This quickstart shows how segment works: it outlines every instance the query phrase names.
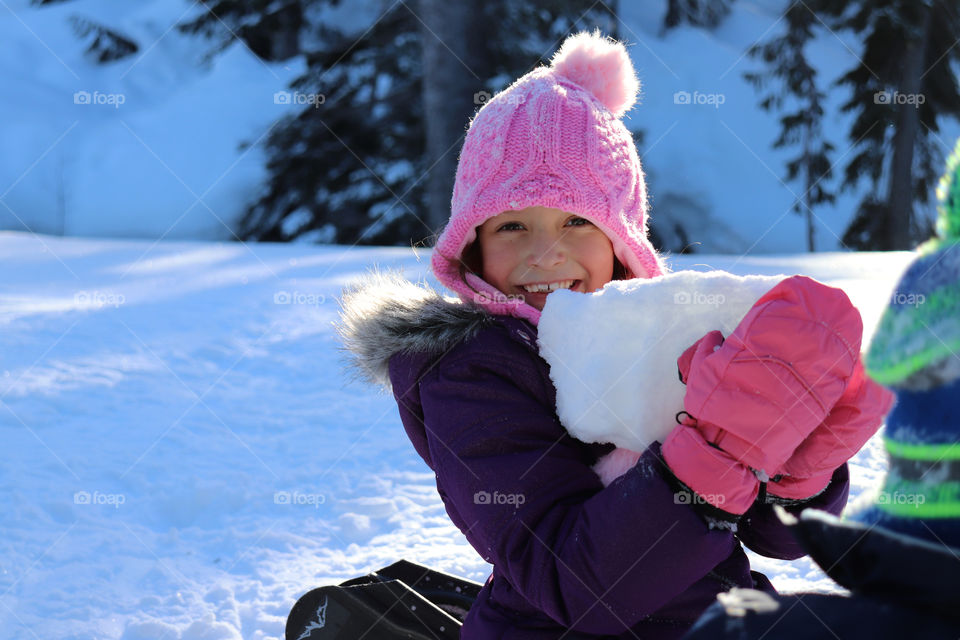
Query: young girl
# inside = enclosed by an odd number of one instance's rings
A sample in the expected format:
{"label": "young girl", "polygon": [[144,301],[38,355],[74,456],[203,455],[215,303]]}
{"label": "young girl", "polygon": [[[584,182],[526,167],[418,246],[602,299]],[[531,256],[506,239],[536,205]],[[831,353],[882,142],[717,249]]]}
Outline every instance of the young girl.
{"label": "young girl", "polygon": [[[537,322],[549,293],[560,287],[591,293],[614,279],[651,278],[666,271],[646,236],[646,189],[632,137],[619,119],[633,104],[639,86],[624,46],[594,33],[570,36],[548,67],[536,68],[488,102],[473,118],[459,161],[449,221],[433,250],[432,272],[463,301],[450,301],[423,287],[384,276],[345,295],[342,335],[365,375],[392,388],[405,429],[419,455],[436,474],[437,488],[451,519],[493,570],[461,629],[461,638],[678,638],[719,593],[738,586],[774,590],[765,576],[751,571],[741,543],[766,556],[791,559],[803,553],[772,513],[773,501],[840,512],[849,492],[846,463],[876,424],[843,430],[835,405],[855,414],[864,389],[852,381],[859,366],[859,316],[842,294],[804,278],[789,278],[763,298],[727,341],[713,331],[680,358],[681,374],[704,417],[692,412],[664,443],[652,446],[627,473],[605,487],[590,466],[613,446],[580,443],[566,432],[555,413],[556,393],[537,347]],[[732,409],[740,400],[761,418],[743,419]],[[823,450],[834,452],[828,469],[819,463]],[[783,476],[766,491],[762,479]],[[768,340],[785,329],[788,340]],[[791,352],[771,354],[774,346]]]}

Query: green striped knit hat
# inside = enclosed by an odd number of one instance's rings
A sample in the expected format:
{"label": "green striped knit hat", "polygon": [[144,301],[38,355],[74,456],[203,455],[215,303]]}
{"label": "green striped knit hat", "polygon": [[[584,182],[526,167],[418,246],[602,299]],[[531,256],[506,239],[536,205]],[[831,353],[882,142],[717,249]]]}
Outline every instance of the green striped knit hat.
{"label": "green striped knit hat", "polygon": [[960,140],[937,187],[938,207],[938,236],[919,247],[917,256],[903,274],[884,312],[865,358],[867,375],[897,392],[897,403],[888,417],[883,438],[891,462],[883,488],[874,505],[854,519],[960,548]]}
{"label": "green striped knit hat", "polygon": [[883,314],[865,360],[868,374],[877,382],[895,388],[924,389],[933,387],[956,378],[960,373],[960,284],[960,162],[960,139],[947,164],[947,168],[937,187],[938,207],[937,236],[918,248],[918,256],[907,269],[893,293],[889,305]]}

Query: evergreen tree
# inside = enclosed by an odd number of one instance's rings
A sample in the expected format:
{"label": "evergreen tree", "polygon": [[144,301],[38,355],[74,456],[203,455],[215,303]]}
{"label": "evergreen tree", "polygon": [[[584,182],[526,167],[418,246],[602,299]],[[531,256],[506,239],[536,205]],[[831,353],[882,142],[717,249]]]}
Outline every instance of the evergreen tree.
{"label": "evergreen tree", "polygon": [[303,94],[323,96],[322,103],[307,107],[278,124],[267,140],[269,180],[265,194],[250,208],[240,224],[240,237],[283,242],[301,236],[320,242],[352,242],[387,243],[400,235],[408,238],[420,231],[416,212],[422,210],[422,186],[416,179],[423,172],[424,124],[420,115],[420,52],[415,15],[399,2],[382,14],[359,39],[331,30],[324,49],[307,54],[308,72],[294,82],[292,89]]}
{"label": "evergreen tree", "polygon": [[[123,34],[117,29],[108,27],[93,20],[76,15],[69,18],[72,28],[77,37],[89,43],[85,54],[96,63],[107,63],[127,57],[136,53],[140,50],[138,43],[132,38]],[[31,4],[39,6],[59,4],[72,0],[31,0]]]}
{"label": "evergreen tree", "polygon": [[662,27],[663,32],[685,23],[694,26],[712,29],[718,26],[729,14],[733,0],[668,0],[667,9]]}
{"label": "evergreen tree", "polygon": [[914,212],[914,203],[928,203],[943,155],[937,148],[938,116],[960,117],[960,92],[952,65],[960,60],[960,50],[954,44],[960,28],[960,16],[955,0],[812,0],[808,3],[833,29],[848,29],[865,40],[856,65],[838,80],[838,84],[851,87],[852,97],[842,108],[857,115],[849,135],[856,152],[844,169],[843,188],[853,187],[864,177],[872,183],[871,194],[864,198],[842,241],[859,249],[909,249],[931,234],[931,223]]}
{"label": "evergreen tree", "polygon": [[[269,181],[262,196],[249,208],[237,234],[246,239],[284,241],[296,238],[322,242],[378,244],[407,244],[427,241],[439,228],[429,219],[425,180],[435,161],[426,155],[426,126],[422,97],[422,23],[416,12],[420,8],[402,1],[392,3],[358,39],[327,26],[322,48],[307,54],[308,71],[292,85],[298,93],[323,95],[323,104],[311,105],[277,125],[267,140]],[[546,63],[567,33],[611,24],[607,10],[584,0],[501,2],[471,3],[473,14],[465,63],[479,80],[464,69],[474,83],[460,117],[462,137],[472,114],[488,96],[538,64]],[[453,173],[446,177],[447,208],[453,184]],[[447,144],[455,161],[458,142],[456,137]]]}
{"label": "evergreen tree", "polygon": [[134,54],[139,51],[139,45],[133,40],[112,29],[87,19],[76,16],[71,16],[70,21],[77,36],[89,42],[86,55],[98,63],[106,63],[121,59]]}
{"label": "evergreen tree", "polygon": [[800,181],[802,192],[793,204],[793,212],[806,217],[808,251],[815,251],[814,208],[823,203],[835,202],[835,194],[830,191],[826,182],[832,175],[830,156],[834,149],[833,145],[823,138],[822,127],[824,94],[817,88],[816,71],[806,60],[804,49],[820,22],[803,1],[791,3],[784,15],[787,28],[783,35],[752,47],[748,54],[761,59],[769,68],[766,72],[745,74],[745,78],[758,89],[764,89],[771,80],[782,85],[783,90],[770,92],[759,103],[764,110],[781,111],[786,100],[795,109],[780,116],[781,132],[772,147],[799,146],[799,154],[787,162],[786,182]]}
{"label": "evergreen tree", "polygon": [[[423,104],[427,139],[426,158],[430,169],[425,177],[426,205],[423,223],[438,230],[449,216],[450,195],[455,176],[457,153],[466,132],[464,119],[492,95],[487,87],[477,92],[477,86],[488,84],[483,80],[495,73],[515,78],[511,59],[539,59],[543,52],[553,50],[555,37],[564,36],[573,26],[564,12],[575,11],[574,17],[580,16],[614,39],[618,35],[617,0],[605,3],[598,11],[589,6],[584,17],[584,7],[577,3],[564,2],[512,3],[494,10],[477,3],[451,3],[447,0],[420,0],[423,50]],[[521,35],[525,25],[535,25],[532,45],[519,50],[510,43],[497,41],[509,36],[503,33],[489,33],[475,26],[491,19],[518,26],[517,35]],[[500,48],[507,52],[503,70],[493,69],[489,61],[498,56]]]}
{"label": "evergreen tree", "polygon": [[309,4],[339,4],[340,0],[322,0],[316,3],[309,0],[209,0],[200,3],[202,10],[196,17],[178,25],[180,31],[186,33],[201,33],[215,42],[210,55],[215,55],[239,38],[259,57],[268,61],[285,60],[301,53],[300,43],[303,32],[309,25],[305,17]]}

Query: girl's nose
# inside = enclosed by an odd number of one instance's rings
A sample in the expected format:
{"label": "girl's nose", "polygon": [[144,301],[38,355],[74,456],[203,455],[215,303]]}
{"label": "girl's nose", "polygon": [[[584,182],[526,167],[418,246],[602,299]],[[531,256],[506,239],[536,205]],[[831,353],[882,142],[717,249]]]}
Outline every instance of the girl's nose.
{"label": "girl's nose", "polygon": [[554,234],[546,233],[538,233],[534,237],[529,248],[528,263],[531,266],[544,267],[552,267],[556,266],[564,261],[566,253],[563,241],[560,237]]}

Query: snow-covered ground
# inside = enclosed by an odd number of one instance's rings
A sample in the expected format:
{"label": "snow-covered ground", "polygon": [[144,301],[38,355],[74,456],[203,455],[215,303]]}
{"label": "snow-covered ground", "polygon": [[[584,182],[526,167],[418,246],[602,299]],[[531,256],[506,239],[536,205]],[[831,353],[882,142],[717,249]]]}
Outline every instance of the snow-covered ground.
{"label": "snow-covered ground", "polygon": [[[266,176],[263,142],[277,121],[292,111],[292,105],[275,99],[305,67],[301,57],[282,64],[266,64],[237,41],[209,63],[203,60],[212,43],[180,32],[175,25],[198,13],[197,4],[170,0],[93,0],[33,6],[26,0],[5,0],[0,6],[0,37],[7,45],[0,49],[0,121],[0,228],[66,235],[228,239],[245,205],[254,200]],[[75,20],[106,26],[137,42],[141,50],[123,59],[99,65],[85,52],[91,40],[75,35]]]}
{"label": "snow-covered ground", "polygon": [[[281,638],[285,616],[297,596],[311,587],[367,572],[403,557],[480,581],[489,569],[446,518],[431,475],[404,436],[392,397],[346,378],[332,327],[340,288],[373,265],[402,269],[412,279],[427,277],[428,255],[395,249],[75,239],[0,232],[0,490],[5,502],[0,516],[0,638],[200,640]],[[679,257],[674,268],[719,268],[740,274],[801,272],[847,289],[871,330],[910,254],[823,254],[815,256]],[[752,557],[782,590],[832,589],[830,581],[806,559],[791,563]],[[854,459],[852,493],[862,497],[881,480],[884,460],[876,438]]]}

